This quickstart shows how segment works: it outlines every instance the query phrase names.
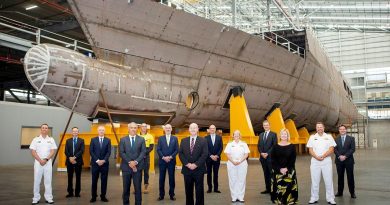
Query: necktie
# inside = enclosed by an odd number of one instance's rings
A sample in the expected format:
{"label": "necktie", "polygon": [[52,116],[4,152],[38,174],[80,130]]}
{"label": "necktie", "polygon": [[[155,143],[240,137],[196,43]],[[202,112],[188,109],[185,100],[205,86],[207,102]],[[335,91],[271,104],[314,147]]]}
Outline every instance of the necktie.
{"label": "necktie", "polygon": [[100,138],[100,148],[102,148],[103,140],[103,138]]}
{"label": "necktie", "polygon": [[345,140],[345,136],[343,136],[342,139],[342,148],[344,146]]}
{"label": "necktie", "polygon": [[131,148],[135,147],[134,146],[134,142],[135,143],[134,137],[131,137]]}
{"label": "necktie", "polygon": [[214,147],[215,141],[215,135],[212,135],[212,144]]}
{"label": "necktie", "polygon": [[167,144],[169,147],[170,136],[166,136]]}
{"label": "necktie", "polygon": [[190,153],[192,154],[194,147],[194,138],[191,138],[190,149]]}
{"label": "necktie", "polygon": [[75,147],[77,142],[77,138],[73,138],[73,156],[75,152]]}
{"label": "necktie", "polygon": [[267,139],[268,132],[265,132],[263,137],[263,141],[266,141]]}

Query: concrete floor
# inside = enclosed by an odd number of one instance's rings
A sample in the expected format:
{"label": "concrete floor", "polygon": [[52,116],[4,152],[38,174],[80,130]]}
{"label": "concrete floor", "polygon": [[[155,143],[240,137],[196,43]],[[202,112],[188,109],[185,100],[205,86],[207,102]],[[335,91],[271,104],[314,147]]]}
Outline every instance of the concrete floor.
{"label": "concrete floor", "polygon": [[[355,155],[356,161],[355,170],[357,199],[351,199],[346,186],[343,198],[336,198],[337,204],[372,205],[390,204],[390,150],[358,150]],[[25,166],[0,167],[0,204],[31,204],[33,181],[33,166]],[[82,185],[81,198],[65,198],[66,193],[67,179],[65,172],[54,172],[53,189],[55,204],[89,204],[90,194],[90,185],[91,179],[89,171],[85,170],[82,174]],[[245,198],[247,205],[262,204],[272,204],[269,200],[268,196],[260,195],[260,191],[264,190],[263,174],[258,161],[250,161],[247,178],[247,186]],[[176,172],[176,193],[177,201],[173,202],[166,198],[164,201],[158,202],[156,200],[158,196],[158,174],[150,174],[151,191],[149,194],[143,194],[143,204],[185,204],[184,185],[183,178],[178,169]],[[309,170],[310,160],[310,156],[299,156],[296,163],[299,188],[299,204],[307,204],[310,196],[310,174]],[[98,201],[94,204],[121,204],[122,182],[119,172],[115,165],[111,165],[108,187],[108,193],[107,197],[111,202],[105,203]],[[229,192],[226,166],[222,165],[220,171],[220,186],[221,194],[205,194],[205,201],[207,205],[212,204],[231,204],[230,192]],[[324,184],[321,181],[319,204],[326,204]],[[334,173],[335,191],[337,188],[337,176],[334,165]],[[134,202],[133,194],[130,199],[131,204]],[[41,203],[44,201],[43,196],[43,191],[41,191],[42,195]]]}

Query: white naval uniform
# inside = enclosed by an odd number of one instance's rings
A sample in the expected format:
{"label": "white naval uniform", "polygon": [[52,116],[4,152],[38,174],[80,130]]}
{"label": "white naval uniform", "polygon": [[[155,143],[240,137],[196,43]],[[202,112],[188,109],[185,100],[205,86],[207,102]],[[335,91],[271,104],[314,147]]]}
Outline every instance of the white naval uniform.
{"label": "white naval uniform", "polygon": [[[34,167],[34,186],[33,191],[34,193],[33,202],[37,202],[41,199],[40,190],[40,185],[42,177],[43,175],[44,179],[44,183],[45,191],[44,196],[46,200],[50,202],[53,201],[52,188],[52,160],[51,158],[43,167],[35,158]],[[44,139],[41,135],[34,138],[29,147],[31,150],[35,150],[38,156],[42,159],[46,158],[49,156],[51,149],[57,149],[56,143],[53,138],[48,136]]]}
{"label": "white naval uniform", "polygon": [[[333,181],[332,158],[329,156],[321,161],[319,161],[312,156],[310,169],[311,175],[311,196],[310,201],[318,201],[319,197],[319,186],[321,178],[321,172],[322,174],[325,185],[326,191],[326,200],[329,202],[334,202],[335,196],[334,194]],[[314,153],[318,156],[321,156],[328,151],[330,147],[336,147],[336,144],[332,136],[325,133],[321,136],[317,134],[310,136],[309,140],[307,144],[307,148],[312,148]]]}
{"label": "white naval uniform", "polygon": [[[229,181],[229,185],[232,199],[233,202],[237,200],[243,201],[244,199],[246,183],[246,179],[248,164],[245,159],[242,163],[236,166],[230,161],[227,162],[227,168]],[[242,161],[245,154],[250,153],[248,146],[245,142],[241,141],[240,140],[237,144],[235,141],[228,143],[225,149],[224,153],[230,154],[233,161]]]}

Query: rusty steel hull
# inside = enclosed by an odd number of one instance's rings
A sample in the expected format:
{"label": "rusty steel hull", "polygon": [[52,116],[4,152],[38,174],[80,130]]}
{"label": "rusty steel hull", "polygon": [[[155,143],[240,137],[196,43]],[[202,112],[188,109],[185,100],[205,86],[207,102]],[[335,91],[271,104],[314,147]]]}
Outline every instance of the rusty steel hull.
{"label": "rusty steel hull", "polygon": [[[97,92],[103,86],[109,108],[117,110],[158,113],[174,113],[171,123],[176,126],[182,126],[191,122],[195,122],[201,125],[215,124],[219,127],[229,128],[229,110],[222,108],[231,87],[240,86],[246,89],[244,93],[252,122],[255,128],[259,128],[265,115],[277,101],[285,117],[296,113],[295,123],[299,126],[305,125],[311,130],[315,121],[323,121],[328,127],[341,123],[351,123],[357,116],[357,109],[348,98],[341,75],[329,61],[315,38],[307,31],[306,58],[301,57],[258,37],[206,19],[147,0],[134,0],[130,5],[127,1],[101,0],[91,2],[87,0],[68,0],[72,9],[96,55],[97,61],[80,55],[86,62],[86,69],[76,65],[65,66],[58,61],[49,65],[47,78],[50,82],[73,87],[82,87],[92,91],[69,89],[59,86],[49,87],[32,84],[53,101],[71,110],[75,105],[75,111],[93,117],[94,110],[103,104]],[[194,90],[199,94],[199,105],[191,111],[185,107],[186,96]],[[54,68],[55,63],[62,65],[62,69]],[[85,78],[82,85],[80,84],[83,71]],[[61,59],[68,59],[70,54],[65,54]],[[45,45],[51,48],[55,46]]]}

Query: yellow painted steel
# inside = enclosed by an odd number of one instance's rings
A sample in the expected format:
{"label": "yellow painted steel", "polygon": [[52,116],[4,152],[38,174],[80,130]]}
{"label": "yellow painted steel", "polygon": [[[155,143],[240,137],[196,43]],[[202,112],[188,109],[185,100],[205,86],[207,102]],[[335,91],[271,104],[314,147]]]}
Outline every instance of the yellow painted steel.
{"label": "yellow painted steel", "polygon": [[298,130],[299,138],[298,143],[301,144],[306,144],[309,139],[310,135],[308,131],[305,127],[303,127]]}
{"label": "yellow painted steel", "polygon": [[285,127],[289,130],[290,136],[290,142],[293,144],[299,144],[299,134],[294,121],[290,119],[289,119],[285,121]]}
{"label": "yellow painted steel", "polygon": [[245,99],[243,95],[234,97],[233,94],[230,99],[230,134],[232,135],[235,130],[239,130],[242,136],[255,136],[252,124],[250,118]]}
{"label": "yellow painted steel", "polygon": [[280,108],[275,108],[267,118],[268,122],[269,122],[271,131],[275,132],[277,135],[279,140],[280,131],[285,128],[286,128],[283,118]]}

